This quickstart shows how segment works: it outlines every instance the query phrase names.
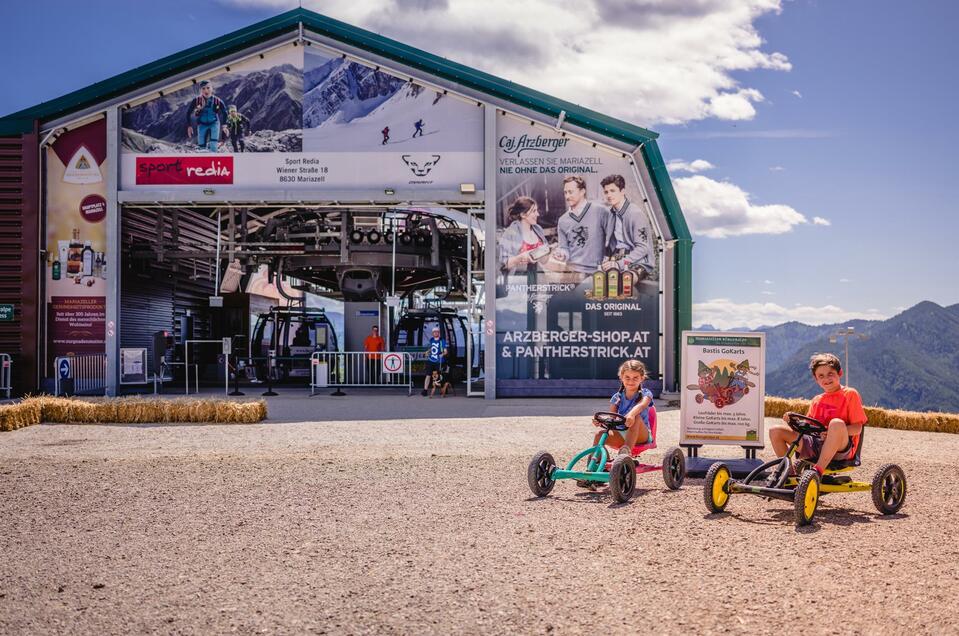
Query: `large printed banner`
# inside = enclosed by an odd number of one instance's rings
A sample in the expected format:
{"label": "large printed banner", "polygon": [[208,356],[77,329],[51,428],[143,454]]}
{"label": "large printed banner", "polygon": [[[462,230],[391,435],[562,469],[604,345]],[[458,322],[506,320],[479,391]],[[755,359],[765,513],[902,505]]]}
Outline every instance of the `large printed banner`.
{"label": "large printed banner", "polygon": [[104,119],[62,134],[46,151],[46,252],[45,283],[47,307],[48,362],[61,355],[104,352],[106,279],[108,268],[114,266],[113,255],[106,253],[106,214],[106,127]]}
{"label": "large printed banner", "polygon": [[765,359],[765,333],[698,332],[682,332],[681,444],[733,444],[748,447],[763,447]]}
{"label": "large printed banner", "polygon": [[568,137],[559,132],[505,115],[498,117],[497,180],[498,203],[496,248],[499,265],[496,288],[497,394],[502,396],[547,394],[592,395],[618,388],[617,369],[625,359],[636,358],[647,366],[648,387],[661,388],[659,361],[659,279],[658,239],[652,227],[629,159]]}
{"label": "large printed banner", "polygon": [[122,117],[121,187],[128,190],[161,186],[216,186],[218,192],[247,189],[348,190],[398,188],[458,189],[463,182],[483,188],[483,109],[476,105],[313,48],[289,46],[232,66],[229,70],[198,81],[194,87],[182,89],[125,110]]}

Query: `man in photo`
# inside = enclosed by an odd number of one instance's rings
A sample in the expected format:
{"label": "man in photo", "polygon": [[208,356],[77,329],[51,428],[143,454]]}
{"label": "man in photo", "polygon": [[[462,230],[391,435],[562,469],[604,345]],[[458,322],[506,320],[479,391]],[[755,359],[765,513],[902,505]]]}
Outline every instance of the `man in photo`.
{"label": "man in photo", "polygon": [[626,197],[624,176],[614,174],[604,178],[601,182],[605,202],[609,208],[611,221],[608,245],[609,258],[602,263],[602,270],[607,271],[613,269],[630,270],[636,273],[640,280],[646,278],[653,273],[655,263],[654,252],[654,240],[645,210],[639,205],[635,205]]}
{"label": "man in photo", "polygon": [[563,181],[563,191],[567,209],[559,219],[557,225],[558,247],[554,256],[557,260],[565,261],[567,270],[584,274],[591,274],[599,269],[605,255],[611,218],[609,212],[604,206],[586,200],[586,182],[581,176],[568,176]]}
{"label": "man in photo", "polygon": [[226,106],[222,100],[214,95],[212,83],[208,80],[201,80],[200,85],[200,94],[192,99],[191,106],[187,111],[187,135],[191,140],[194,135],[194,124],[196,128],[196,141],[198,149],[217,152],[221,129],[226,123]]}

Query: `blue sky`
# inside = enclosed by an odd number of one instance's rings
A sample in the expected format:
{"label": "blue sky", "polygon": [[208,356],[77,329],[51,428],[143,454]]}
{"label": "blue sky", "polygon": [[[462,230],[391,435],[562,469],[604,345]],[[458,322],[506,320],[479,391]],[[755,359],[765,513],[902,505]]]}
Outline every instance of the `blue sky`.
{"label": "blue sky", "polygon": [[[959,232],[954,153],[959,137],[952,122],[957,90],[952,62],[959,58],[959,45],[949,29],[959,22],[959,3],[867,0],[583,0],[572,12],[545,1],[473,3],[455,0],[330,1],[306,2],[304,6],[656,130],[694,235],[694,322],[726,327],[784,322],[838,322],[853,317],[888,317],[924,299],[946,305],[959,302],[959,263],[954,245]],[[77,2],[37,0],[0,3],[0,19],[8,27],[0,44],[5,90],[0,93],[0,115],[28,107],[269,17],[296,4],[285,0],[164,1],[163,6],[105,0]]]}

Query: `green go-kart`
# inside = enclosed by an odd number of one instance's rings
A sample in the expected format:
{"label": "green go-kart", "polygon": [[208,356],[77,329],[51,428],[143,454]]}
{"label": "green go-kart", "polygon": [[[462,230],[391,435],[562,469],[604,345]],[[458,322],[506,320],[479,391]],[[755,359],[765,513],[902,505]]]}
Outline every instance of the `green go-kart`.
{"label": "green go-kart", "polygon": [[[558,468],[552,455],[545,451],[538,452],[529,463],[527,474],[529,487],[536,497],[545,497],[552,491],[557,481],[564,479],[573,479],[596,484],[607,483],[614,499],[621,504],[627,501],[634,495],[637,474],[661,470],[666,487],[675,490],[682,486],[686,475],[685,456],[679,447],[670,448],[665,455],[662,464],[648,464],[636,462],[642,452],[656,448],[656,422],[655,407],[649,407],[650,442],[633,446],[630,455],[622,454],[610,457],[605,445],[611,430],[622,431],[626,429],[626,417],[610,412],[596,412],[592,418],[599,423],[602,433],[596,445],[581,451],[562,469]],[[578,471],[576,467],[579,462],[586,462]]]}
{"label": "green go-kart", "polygon": [[[853,458],[830,461],[821,479],[814,467],[814,461],[796,458],[802,435],[823,436],[828,427],[816,419],[790,411],[787,415],[787,423],[799,436],[788,448],[784,456],[765,463],[755,469],[743,480],[733,479],[728,467],[721,462],[713,464],[706,473],[704,484],[704,497],[706,508],[712,513],[724,512],[732,494],[746,493],[793,502],[795,525],[804,526],[811,522],[817,509],[820,496],[829,493],[861,492],[870,491],[874,505],[881,514],[889,515],[897,513],[905,502],[907,487],[905,474],[899,466],[891,463],[883,465],[876,471],[871,482],[853,481],[849,476],[841,474],[859,467],[864,431],[860,433],[858,443]],[[767,471],[768,475],[762,481],[760,476]]]}

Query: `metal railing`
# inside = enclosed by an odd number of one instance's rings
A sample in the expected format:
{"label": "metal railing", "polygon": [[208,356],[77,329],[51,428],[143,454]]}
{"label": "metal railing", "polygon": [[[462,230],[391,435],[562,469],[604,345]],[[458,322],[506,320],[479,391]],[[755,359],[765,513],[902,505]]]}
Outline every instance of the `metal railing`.
{"label": "metal railing", "polygon": [[[107,365],[106,354],[79,354],[56,358],[55,365],[56,373],[55,392],[58,396],[65,393],[73,395],[86,395],[97,394],[105,392],[106,385]],[[67,361],[69,372],[66,377],[62,377],[60,370],[63,361]]]}
{"label": "metal railing", "polygon": [[[311,355],[310,364],[310,396],[316,395],[317,388],[366,387],[407,387],[408,394],[412,394],[413,383],[411,354],[404,352],[384,352],[377,354],[377,358],[370,358],[371,353],[363,352],[316,352]],[[391,369],[399,369],[395,372],[384,371],[384,361],[392,364]]]}
{"label": "metal railing", "polygon": [[10,399],[12,387],[11,385],[12,369],[12,360],[10,355],[5,353],[0,353],[0,391],[4,391],[7,399]]}

